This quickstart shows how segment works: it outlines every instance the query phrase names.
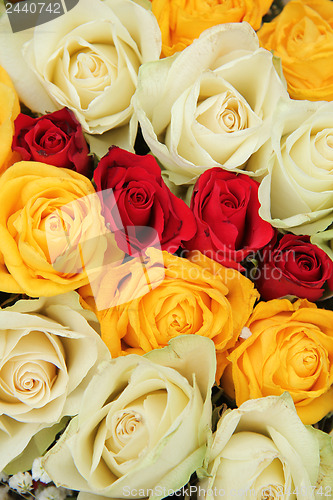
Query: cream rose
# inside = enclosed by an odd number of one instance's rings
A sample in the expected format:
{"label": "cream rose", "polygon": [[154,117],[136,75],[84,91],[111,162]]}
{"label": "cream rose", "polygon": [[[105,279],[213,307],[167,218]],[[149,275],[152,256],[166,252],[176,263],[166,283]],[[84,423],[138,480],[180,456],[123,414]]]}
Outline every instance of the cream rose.
{"label": "cream rose", "polygon": [[[45,429],[50,428],[64,416],[71,416],[77,414],[82,396],[99,363],[110,358],[109,352],[96,331],[88,322],[93,320],[94,315],[82,309],[79,303],[78,296],[75,291],[49,299],[43,298],[35,300],[20,300],[13,306],[0,311],[0,434],[0,471],[24,450],[24,461],[31,466],[35,450],[40,456],[51,443],[54,437],[52,430],[47,434]],[[36,436],[42,429],[45,434]],[[35,435],[35,442],[29,442]],[[39,449],[42,443],[43,449]]]}
{"label": "cream rose", "polygon": [[326,466],[331,467],[333,456],[332,442],[330,436],[309,426],[303,425],[296,413],[291,397],[286,393],[281,396],[273,396],[247,401],[235,410],[227,410],[219,421],[210,452],[208,470],[198,485],[198,500],[210,500],[222,498],[241,500],[251,498],[257,499],[310,500],[323,497],[331,497],[331,485]]}
{"label": "cream rose", "polygon": [[169,179],[175,184],[192,183],[206,169],[219,166],[231,171],[243,171],[250,161],[256,162],[258,154],[266,156],[271,152],[269,144],[271,117],[279,97],[288,95],[274,67],[271,53],[259,47],[258,37],[247,23],[233,23],[219,25],[206,30],[188,47],[173,57],[145,64],[140,68],[138,87],[133,99],[133,103],[145,139],[151,150],[168,172]]}
{"label": "cream rose", "polygon": [[20,98],[31,110],[41,113],[49,112],[66,106],[73,111],[87,133],[99,134],[128,123],[132,115],[131,98],[136,88],[138,69],[142,63],[159,58],[161,47],[161,37],[159,28],[156,20],[151,12],[131,0],[80,0],[74,8],[62,16],[32,29],[13,34],[10,29],[8,16],[2,16],[0,23],[0,39],[1,47],[0,62],[12,78]]}
{"label": "cream rose", "polygon": [[[261,205],[259,213],[263,219],[269,222],[274,226],[298,234],[305,234],[312,235],[325,229],[333,220],[333,102],[326,102],[295,101],[290,100],[281,100],[278,106],[274,118],[274,127],[272,127],[272,142],[273,152],[268,169],[268,174],[262,181],[259,188],[259,198]],[[260,168],[260,163],[258,163],[254,168]]]}
{"label": "cream rose", "polygon": [[114,498],[142,498],[148,496],[156,500],[165,497],[164,491],[171,489],[175,491],[185,485],[194,471],[202,465],[206,452],[207,440],[210,434],[211,416],[211,388],[214,382],[215,368],[215,351],[213,342],[206,338],[188,335],[172,339],[168,347],[152,351],[144,356],[132,355],[117,358],[104,365],[88,386],[83,398],[80,412],[71,422],[60,439],[44,458],[43,466],[53,481],[57,484],[81,491],[79,498],[88,498],[93,494]]}

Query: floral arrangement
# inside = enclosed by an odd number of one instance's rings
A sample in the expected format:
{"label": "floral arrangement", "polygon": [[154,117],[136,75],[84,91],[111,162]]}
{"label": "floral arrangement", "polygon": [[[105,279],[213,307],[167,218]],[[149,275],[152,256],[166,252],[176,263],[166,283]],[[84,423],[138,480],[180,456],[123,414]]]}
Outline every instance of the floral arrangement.
{"label": "floral arrangement", "polygon": [[0,497],[50,500],[161,499],[172,496],[190,499],[283,499],[314,500],[333,497],[333,70],[333,2],[329,0],[232,0],[186,2],[182,0],[16,0],[0,4]]}

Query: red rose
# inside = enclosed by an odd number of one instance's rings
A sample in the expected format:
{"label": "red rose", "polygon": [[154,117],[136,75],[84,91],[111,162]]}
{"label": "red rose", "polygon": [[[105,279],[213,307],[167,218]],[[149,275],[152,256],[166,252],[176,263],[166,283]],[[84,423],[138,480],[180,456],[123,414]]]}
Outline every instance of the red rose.
{"label": "red rose", "polygon": [[15,121],[15,134],[13,140],[12,149],[20,153],[23,160],[30,160],[70,169],[89,177],[92,175],[93,159],[89,154],[89,149],[85,140],[80,123],[77,120],[72,112],[67,107],[53,113],[37,118],[33,118],[23,114],[19,114]]}
{"label": "red rose", "polygon": [[285,234],[278,242],[277,238],[260,253],[258,257],[259,263],[255,283],[261,295],[262,299],[269,300],[282,297],[286,295],[295,295],[301,298],[305,298],[313,302],[319,299],[323,295],[325,282],[331,290],[333,287],[333,262],[324,251],[310,242],[309,236],[299,236],[292,234]]}
{"label": "red rose", "polygon": [[[190,209],[183,201],[172,194],[162,179],[160,169],[154,157],[150,155],[140,156],[113,146],[109,151],[100,161],[94,173],[94,179],[98,191],[102,191],[102,200],[104,207],[104,216],[111,229],[116,232],[118,245],[127,253],[134,254],[137,249],[141,250],[154,244],[157,237],[162,249],[174,253],[184,242],[193,237],[196,227],[195,220]],[[123,227],[125,228],[125,233],[119,230]],[[112,193],[105,191],[112,188]]]}
{"label": "red rose", "polygon": [[194,238],[185,247],[191,250],[197,249],[209,257],[228,267],[240,270],[244,269],[239,263],[251,253],[265,246],[273,238],[274,230],[270,224],[262,220],[258,213],[260,205],[258,199],[258,183],[246,175],[238,175],[217,167],[208,170],[199,177],[193,191],[191,205],[197,224],[197,232]]}

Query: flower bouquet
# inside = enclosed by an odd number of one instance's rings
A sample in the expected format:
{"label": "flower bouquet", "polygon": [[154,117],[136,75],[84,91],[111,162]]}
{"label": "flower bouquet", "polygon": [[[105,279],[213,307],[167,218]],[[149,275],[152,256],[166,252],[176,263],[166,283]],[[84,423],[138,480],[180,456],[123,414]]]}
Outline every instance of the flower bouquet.
{"label": "flower bouquet", "polygon": [[333,3],[329,0],[254,1],[114,0],[12,0],[0,4],[0,497],[48,500],[162,499],[170,496],[191,499],[257,499],[314,500],[333,497],[333,86]]}

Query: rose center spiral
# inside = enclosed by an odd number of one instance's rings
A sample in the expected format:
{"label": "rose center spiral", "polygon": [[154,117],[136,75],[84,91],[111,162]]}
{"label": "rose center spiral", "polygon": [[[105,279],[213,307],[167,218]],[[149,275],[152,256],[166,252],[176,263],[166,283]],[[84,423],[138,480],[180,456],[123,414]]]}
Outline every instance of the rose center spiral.
{"label": "rose center spiral", "polygon": [[283,486],[281,485],[276,485],[270,484],[261,489],[259,493],[258,500],[274,500],[281,497],[281,491],[283,491]]}
{"label": "rose center spiral", "polygon": [[39,407],[39,402],[43,400],[49,393],[57,377],[57,369],[55,365],[42,360],[35,360],[27,361],[17,358],[9,361],[2,366],[0,373],[1,398],[5,401],[12,402],[19,400],[35,407]]}
{"label": "rose center spiral", "polygon": [[105,64],[98,55],[91,52],[86,53],[82,52],[77,55],[77,59],[76,72],[74,76],[79,79],[91,78],[105,76],[106,74],[106,69]]}
{"label": "rose center spiral", "polygon": [[199,123],[215,133],[230,133],[246,129],[249,125],[248,116],[248,111],[245,104],[229,90],[217,95],[212,96],[200,101],[199,98],[196,114],[196,118]]}
{"label": "rose center spiral", "polygon": [[143,419],[141,415],[137,412],[132,411],[128,410],[124,410],[119,412],[114,416],[115,422],[113,427],[115,436],[118,441],[123,445],[125,445],[135,432],[141,428],[143,424]]}

